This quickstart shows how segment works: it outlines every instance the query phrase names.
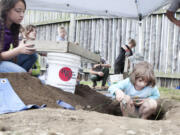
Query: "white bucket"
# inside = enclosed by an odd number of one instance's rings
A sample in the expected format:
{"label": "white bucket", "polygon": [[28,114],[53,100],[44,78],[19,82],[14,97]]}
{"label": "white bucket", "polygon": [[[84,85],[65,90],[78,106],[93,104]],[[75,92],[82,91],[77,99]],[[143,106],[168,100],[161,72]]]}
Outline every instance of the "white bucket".
{"label": "white bucket", "polygon": [[72,93],[74,93],[75,89],[76,82],[78,71],[78,67],[79,69],[81,59],[80,56],[75,55],[68,53],[48,53],[47,56],[48,69],[47,70],[47,79],[46,83],[49,85],[59,88],[60,88],[65,91]]}
{"label": "white bucket", "polygon": [[110,83],[113,84],[114,84],[122,80],[123,80],[123,74],[117,74],[113,75],[110,75]]}

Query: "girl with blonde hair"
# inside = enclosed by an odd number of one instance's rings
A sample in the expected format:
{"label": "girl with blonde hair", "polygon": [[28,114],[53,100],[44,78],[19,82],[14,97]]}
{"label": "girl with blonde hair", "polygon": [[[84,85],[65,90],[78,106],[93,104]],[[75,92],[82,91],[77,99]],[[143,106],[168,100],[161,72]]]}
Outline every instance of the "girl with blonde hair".
{"label": "girl with blonde hair", "polygon": [[120,106],[122,113],[123,116],[129,116],[134,115],[144,119],[146,119],[156,111],[157,107],[157,100],[160,96],[158,88],[154,85],[156,84],[155,77],[153,70],[153,67],[147,62],[141,62],[136,65],[135,66],[129,78],[126,79],[118,82],[117,84],[113,84],[108,90],[112,95],[114,95],[116,100],[120,102]]}

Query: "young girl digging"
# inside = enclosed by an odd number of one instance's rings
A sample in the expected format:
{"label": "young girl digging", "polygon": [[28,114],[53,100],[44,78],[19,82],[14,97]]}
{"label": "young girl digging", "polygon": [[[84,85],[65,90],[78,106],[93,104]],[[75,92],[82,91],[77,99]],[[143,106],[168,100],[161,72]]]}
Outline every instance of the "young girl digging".
{"label": "young girl digging", "polygon": [[134,68],[134,69],[129,78],[126,79],[118,82],[118,83],[111,86],[110,87],[108,90],[112,95],[114,95],[116,100],[120,102],[120,106],[122,113],[123,116],[132,116],[136,114],[141,118],[146,119],[152,114],[156,111],[157,105],[157,101],[156,101],[159,97],[160,96],[159,91],[155,85],[156,84],[155,80],[155,76],[153,71],[153,67],[147,62],[139,62]]}
{"label": "young girl digging", "polygon": [[[29,44],[25,44],[24,40],[19,43],[19,36],[20,24],[24,17],[24,13],[26,8],[26,4],[24,0],[1,0],[0,3],[0,51],[0,72],[25,72],[29,70],[35,62],[37,58],[36,54],[35,53],[35,49],[30,46],[33,46]],[[18,57],[16,63],[11,60],[15,58],[17,57]],[[13,46],[13,49],[8,49],[10,48],[10,44],[14,45]]]}

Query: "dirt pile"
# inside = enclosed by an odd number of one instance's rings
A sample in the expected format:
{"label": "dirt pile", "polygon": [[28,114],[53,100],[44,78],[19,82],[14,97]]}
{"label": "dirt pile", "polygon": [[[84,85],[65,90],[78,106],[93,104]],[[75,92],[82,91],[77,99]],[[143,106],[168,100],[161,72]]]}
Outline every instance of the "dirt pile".
{"label": "dirt pile", "polygon": [[[120,117],[99,113],[98,112],[108,113],[112,114],[119,115],[118,110],[119,106],[116,102],[112,102],[110,99],[103,95],[98,93],[87,86],[81,85],[76,87],[76,91],[75,94],[68,93],[56,88],[44,85],[36,78],[29,75],[21,73],[22,74],[0,74],[0,78],[8,78],[12,86],[21,99],[23,100],[25,104],[35,104],[39,105],[46,104],[50,108],[37,109],[7,114],[0,115],[0,134],[5,135],[10,135],[8,134],[17,135],[78,135],[134,135],[154,135],[158,134],[169,135],[179,135],[180,115],[180,102],[164,99],[159,103],[160,108],[157,114],[164,113],[164,119],[159,121],[155,121],[124,117]],[[78,108],[79,106],[82,108],[91,111],[85,111],[80,109],[75,111],[66,110],[62,109],[56,104],[56,100],[58,100],[60,99]]]}
{"label": "dirt pile", "polygon": [[[70,94],[72,93],[65,92],[58,88],[52,87],[47,85],[43,85],[38,78],[30,76],[29,74],[25,73],[0,73],[0,78],[8,78],[13,88],[18,95],[26,105],[29,104],[35,104],[40,105],[45,104],[50,108],[61,108],[56,103],[57,100],[62,100],[70,104],[76,108],[76,110],[78,109],[82,109],[90,111],[95,111],[108,114],[117,115],[121,115],[120,106],[119,108],[119,103],[113,101],[109,98],[97,92],[86,85],[80,85],[76,86],[75,94]],[[152,120],[157,119],[163,119],[165,113],[175,106],[176,106],[176,103],[167,101],[163,99],[159,101],[159,106],[155,115],[151,117]],[[158,113],[158,118],[157,116]]]}
{"label": "dirt pile", "polygon": [[65,92],[60,89],[42,84],[38,78],[33,77],[26,73],[0,73],[0,78],[8,78],[13,88],[25,104],[35,104],[39,105],[46,104],[48,108],[49,107],[51,108],[55,108],[59,107],[56,103],[57,100],[62,100],[68,103],[77,108],[81,108],[89,110],[95,110],[101,112],[109,112],[103,107],[105,107],[112,102],[110,99],[103,95],[93,90],[88,86],[82,85],[77,86],[76,89],[75,94],[70,94],[72,93]]}
{"label": "dirt pile", "polygon": [[[2,122],[3,129],[0,134],[5,135],[179,135],[180,113],[176,115],[173,119],[159,121],[155,121],[139,119],[124,117],[119,117],[100,113],[92,111],[87,111],[81,110],[73,111],[61,109],[47,108],[42,109],[38,109],[7,114],[5,115],[0,115],[0,122]],[[174,114],[170,113],[170,117]]]}

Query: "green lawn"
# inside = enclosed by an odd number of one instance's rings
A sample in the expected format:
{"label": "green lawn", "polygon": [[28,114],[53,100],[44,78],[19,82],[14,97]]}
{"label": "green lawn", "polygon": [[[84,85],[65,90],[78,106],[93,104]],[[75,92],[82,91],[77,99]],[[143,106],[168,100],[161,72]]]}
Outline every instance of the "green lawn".
{"label": "green lawn", "polygon": [[[92,87],[93,85],[92,81],[81,81],[80,84],[88,85],[88,86]],[[97,84],[98,87],[101,87],[101,81],[98,81]],[[107,86],[108,86],[107,82],[106,85]]]}
{"label": "green lawn", "polygon": [[161,96],[162,97],[166,98],[175,99],[180,101],[180,90],[175,89],[171,89],[160,87],[159,89]]}

